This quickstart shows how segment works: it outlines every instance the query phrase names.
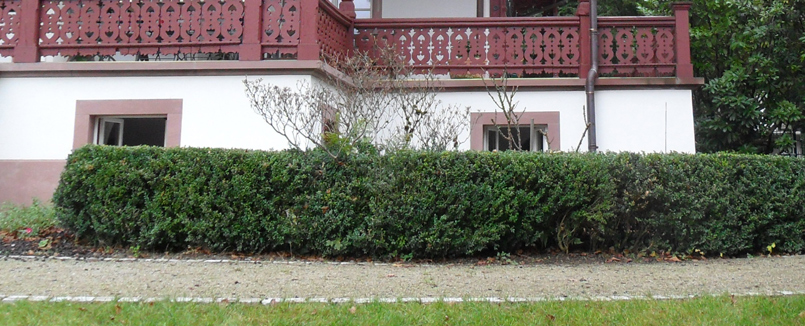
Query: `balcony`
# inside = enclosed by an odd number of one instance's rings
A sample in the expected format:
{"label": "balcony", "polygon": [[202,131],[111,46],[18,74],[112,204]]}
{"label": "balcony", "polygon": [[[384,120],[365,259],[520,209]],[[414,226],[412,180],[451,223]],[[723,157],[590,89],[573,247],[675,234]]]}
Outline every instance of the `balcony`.
{"label": "balcony", "polygon": [[[356,19],[349,0],[342,1],[340,9],[324,0],[0,0],[0,56],[11,57],[15,63],[36,63],[43,56],[169,56],[177,60],[187,60],[199,53],[216,53],[225,55],[211,57],[248,61],[291,60],[328,60],[361,51],[374,54],[378,46],[393,45],[415,67],[457,77],[484,74],[499,75],[505,72],[517,77],[571,77],[584,78],[591,65],[589,2],[582,0],[576,15],[572,17],[516,18],[385,19]],[[674,5],[674,17],[599,17],[599,63],[602,76],[625,77],[662,77],[693,78],[689,47],[688,12],[690,4]]]}

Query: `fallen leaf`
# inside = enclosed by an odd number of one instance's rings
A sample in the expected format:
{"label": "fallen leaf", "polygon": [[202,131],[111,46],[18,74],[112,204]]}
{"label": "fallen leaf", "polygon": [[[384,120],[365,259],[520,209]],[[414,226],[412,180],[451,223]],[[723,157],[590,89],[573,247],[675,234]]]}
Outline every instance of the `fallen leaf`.
{"label": "fallen leaf", "polygon": [[553,315],[549,314],[547,314],[547,318],[551,321],[553,321],[557,318]]}
{"label": "fallen leaf", "polygon": [[736,303],[735,295],[732,295],[730,296],[731,300],[733,307]]}
{"label": "fallen leaf", "polygon": [[349,310],[349,311],[351,314],[355,314],[357,309],[356,306],[352,306]]}
{"label": "fallen leaf", "polygon": [[621,260],[615,257],[612,257],[605,262],[607,263],[618,262],[622,261]]}
{"label": "fallen leaf", "polygon": [[396,277],[396,275],[394,274],[387,274],[386,278],[387,277],[389,278]]}
{"label": "fallen leaf", "polygon": [[87,311],[87,309],[82,307],[77,308],[81,311],[85,311],[83,312]]}
{"label": "fallen leaf", "polygon": [[311,315],[316,315],[317,313],[316,309],[315,311],[314,309],[311,313]]}
{"label": "fallen leaf", "polygon": [[801,318],[805,318],[805,311],[802,311],[798,316]]}
{"label": "fallen leaf", "polygon": [[115,305],[115,309],[116,313],[117,314],[121,313],[122,309],[123,308],[119,305]]}
{"label": "fallen leaf", "polygon": [[673,256],[670,258],[666,258],[665,260],[669,262],[681,262],[681,259],[677,258],[679,257]]}

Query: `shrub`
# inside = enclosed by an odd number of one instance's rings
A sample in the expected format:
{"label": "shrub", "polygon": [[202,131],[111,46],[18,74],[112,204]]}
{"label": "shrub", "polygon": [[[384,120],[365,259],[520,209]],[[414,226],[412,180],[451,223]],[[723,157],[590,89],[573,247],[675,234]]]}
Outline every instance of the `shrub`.
{"label": "shrub", "polygon": [[760,251],[773,242],[782,251],[801,252],[805,247],[805,196],[805,161],[800,159],[722,154],[713,155],[651,154],[554,154],[511,152],[425,152],[403,151],[382,155],[360,152],[335,158],[321,151],[294,151],[272,152],[216,149],[88,146],[72,153],[54,198],[59,219],[79,236],[103,245],[139,246],[150,250],[180,250],[190,247],[205,247],[215,251],[260,252],[278,250],[326,255],[367,255],[381,257],[441,257],[470,255],[485,251],[512,252],[525,248],[592,249],[614,247],[618,249],[690,251],[731,254]]}

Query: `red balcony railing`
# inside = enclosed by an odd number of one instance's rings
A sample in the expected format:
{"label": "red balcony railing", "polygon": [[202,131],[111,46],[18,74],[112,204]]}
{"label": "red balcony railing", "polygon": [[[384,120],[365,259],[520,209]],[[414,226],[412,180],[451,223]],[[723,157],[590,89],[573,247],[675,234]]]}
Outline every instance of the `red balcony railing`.
{"label": "red balcony railing", "polygon": [[[375,52],[377,46],[393,45],[410,64],[416,67],[456,75],[509,72],[521,76],[585,76],[590,66],[590,19],[583,0],[576,17],[429,19],[355,19],[350,0],[342,0],[342,11],[324,0],[0,0],[0,55],[13,57],[14,62],[37,62],[42,55],[49,55],[184,54],[207,52],[237,53],[242,61],[285,59],[311,60],[336,58],[357,51]],[[599,61],[602,74],[617,76],[664,76],[693,77],[689,51],[688,4],[675,5],[675,15],[671,17],[602,17],[599,21]]]}

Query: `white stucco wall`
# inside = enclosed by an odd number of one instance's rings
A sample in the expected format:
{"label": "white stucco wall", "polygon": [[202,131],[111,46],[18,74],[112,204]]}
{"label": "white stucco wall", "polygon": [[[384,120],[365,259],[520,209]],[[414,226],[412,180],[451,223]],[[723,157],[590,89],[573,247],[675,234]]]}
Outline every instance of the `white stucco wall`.
{"label": "white stucco wall", "polygon": [[440,0],[436,1],[432,0],[384,0],[382,3],[382,14],[383,18],[436,18],[459,17],[477,17],[477,0]]}
{"label": "white stucco wall", "polygon": [[[695,145],[692,108],[692,95],[690,90],[672,90],[642,89],[640,90],[609,90],[596,92],[597,120],[597,140],[600,151],[662,152],[673,151],[691,153],[695,152]],[[578,145],[585,128],[584,108],[586,104],[585,91],[534,91],[520,90],[514,99],[519,102],[519,108],[528,112],[539,112],[554,111],[560,113],[560,135],[562,151],[573,151]],[[495,105],[485,91],[475,92],[451,92],[440,95],[439,99],[444,103],[451,103],[471,107],[471,112],[494,112]],[[589,149],[586,136],[582,142],[581,151]],[[470,149],[469,140],[462,145],[462,149]],[[666,127],[666,103],[667,105],[667,130]]]}
{"label": "white stucco wall", "polygon": [[[261,149],[265,150],[287,148],[286,140],[272,131],[259,115],[253,112],[244,93],[243,76],[191,76],[187,77],[142,77],[0,78],[0,160],[41,160],[64,159],[72,151],[77,100],[152,99],[183,99],[181,146]],[[695,152],[691,90],[634,89],[630,90],[605,90],[596,92],[598,143],[601,151],[664,152]],[[546,91],[521,89],[516,96],[520,108],[530,112],[559,112],[561,151],[571,151],[577,146],[584,130],[584,114],[585,96],[583,90],[564,90]],[[448,91],[437,96],[443,103],[471,107],[471,112],[493,112],[495,108],[493,101],[485,91]],[[299,81],[316,82],[311,76],[261,76],[265,81],[276,85],[295,87]],[[465,134],[462,149],[470,149],[469,130]],[[580,149],[587,150],[586,137]]]}
{"label": "white stucco wall", "polygon": [[[0,159],[23,160],[64,159],[72,151],[76,107],[76,100],[155,99],[183,99],[181,139],[181,146],[263,149],[281,149],[287,147],[287,142],[272,131],[259,115],[253,112],[244,93],[243,76],[192,76],[188,77],[85,77],[63,78],[0,78]],[[262,78],[274,84],[294,87],[299,80],[310,80],[310,76],[249,76],[250,79]]]}
{"label": "white stucco wall", "polygon": [[641,152],[668,152],[673,151],[691,153],[695,152],[694,123],[693,119],[692,94],[691,90],[608,90],[596,92],[598,146],[602,150]]}

